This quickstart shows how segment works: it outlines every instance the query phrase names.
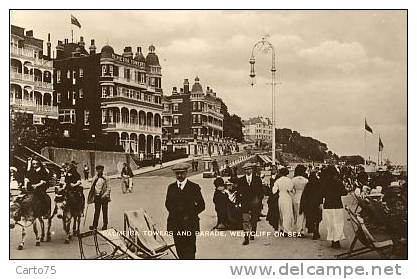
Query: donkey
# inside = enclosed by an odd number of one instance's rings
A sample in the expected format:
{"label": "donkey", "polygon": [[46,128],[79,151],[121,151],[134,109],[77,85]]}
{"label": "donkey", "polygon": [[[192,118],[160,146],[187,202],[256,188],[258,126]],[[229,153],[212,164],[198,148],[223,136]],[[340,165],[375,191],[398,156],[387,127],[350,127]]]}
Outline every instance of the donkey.
{"label": "donkey", "polygon": [[[65,241],[66,244],[70,243],[73,234],[76,237],[80,232],[80,228],[81,218],[83,214],[83,202],[84,196],[78,192],[72,189],[67,189],[60,191],[56,191],[55,204],[54,216],[56,215],[58,219],[62,219],[63,223],[63,228],[66,234]],[[72,234],[71,233],[71,221],[72,223]]]}
{"label": "donkey", "polygon": [[[45,203],[44,207],[50,210],[45,210],[45,212],[41,212],[40,208],[42,208],[40,205],[41,201],[34,193],[29,193],[24,195],[20,195],[16,197],[10,201],[10,229],[14,229],[16,225],[21,226],[22,230],[22,236],[21,241],[17,248],[18,250],[22,250],[24,248],[26,233],[26,228],[33,225],[33,229],[36,239],[36,246],[40,246],[40,243],[45,241],[45,225],[43,219],[47,219],[47,225],[46,240],[47,242],[51,241],[51,221],[53,216],[51,214],[51,199],[47,194],[44,201]],[[39,236],[37,225],[38,221],[41,229],[41,233]]]}

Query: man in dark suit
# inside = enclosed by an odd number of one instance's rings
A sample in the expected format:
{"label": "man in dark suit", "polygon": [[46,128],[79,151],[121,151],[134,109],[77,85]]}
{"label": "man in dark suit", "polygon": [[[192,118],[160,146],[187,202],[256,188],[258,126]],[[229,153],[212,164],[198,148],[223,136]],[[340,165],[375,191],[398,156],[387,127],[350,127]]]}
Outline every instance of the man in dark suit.
{"label": "man in dark suit", "polygon": [[242,223],[243,229],[245,233],[243,245],[249,245],[249,240],[253,240],[255,235],[260,212],[259,209],[262,202],[262,197],[264,196],[262,182],[259,176],[255,175],[253,172],[253,165],[247,162],[243,167],[245,175],[239,178],[238,185],[238,197],[241,205],[243,222]]}
{"label": "man in dark suit", "polygon": [[179,259],[195,259],[196,247],[196,232],[200,230],[198,214],[205,210],[205,205],[204,200],[202,196],[199,185],[190,181],[186,178],[189,165],[184,163],[175,165],[172,169],[176,175],[177,181],[169,185],[168,187],[165,205],[169,213],[167,224],[167,230],[173,233],[174,241],[176,248]]}

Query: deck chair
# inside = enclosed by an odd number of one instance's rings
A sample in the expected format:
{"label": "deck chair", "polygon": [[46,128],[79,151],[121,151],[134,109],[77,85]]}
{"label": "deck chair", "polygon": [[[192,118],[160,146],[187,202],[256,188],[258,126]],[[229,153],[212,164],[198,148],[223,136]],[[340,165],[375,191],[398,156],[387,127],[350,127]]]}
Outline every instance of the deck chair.
{"label": "deck chair", "polygon": [[[139,247],[129,239],[115,229],[111,227],[110,229],[99,231],[94,230],[89,232],[83,233],[78,236],[79,242],[81,259],[144,259],[148,259],[153,257],[144,257],[142,249]],[[88,237],[92,237],[94,241],[95,251],[95,255],[90,257],[86,257],[85,252],[83,246],[83,241],[82,239]],[[100,251],[100,245],[106,245],[111,247],[110,251]],[[99,238],[105,241],[101,244],[99,242]],[[136,252],[132,252],[134,246]]]}
{"label": "deck chair", "polygon": [[117,259],[153,259],[161,257],[163,255],[159,254],[151,255],[152,256],[147,255],[146,251],[140,247],[123,234],[122,234],[113,228],[101,231],[97,231],[97,235],[101,236],[107,241],[114,247],[113,252],[109,256],[104,258]]}
{"label": "deck chair", "polygon": [[[100,250],[96,231],[89,231],[82,233],[78,234],[78,241],[79,245],[80,257],[82,259],[101,259],[106,256],[107,256],[107,252],[103,251]],[[86,256],[86,253],[84,249],[84,246],[93,246],[94,248],[93,255],[91,256]],[[84,240],[86,239],[89,238],[93,240],[93,244],[91,245],[85,243]]]}
{"label": "deck chair", "polygon": [[[393,247],[393,242],[391,239],[384,241],[377,241],[372,235],[367,228],[363,220],[360,215],[352,211],[349,207],[345,207],[345,208],[349,215],[349,219],[352,225],[355,235],[348,252],[337,255],[336,254],[336,258],[342,259],[343,258],[351,258],[359,255],[364,254],[371,252],[376,252],[383,259],[387,258],[387,256],[384,252],[388,249]],[[355,246],[358,240],[364,245],[364,247],[355,249]]]}
{"label": "deck chair", "polygon": [[138,210],[130,211],[124,211],[124,231],[127,232],[129,239],[135,243],[145,251],[146,251],[147,255],[151,257],[166,255],[168,250],[177,260],[178,257],[172,248],[175,244],[168,244],[167,242],[161,234],[157,229],[155,224],[143,208]]}

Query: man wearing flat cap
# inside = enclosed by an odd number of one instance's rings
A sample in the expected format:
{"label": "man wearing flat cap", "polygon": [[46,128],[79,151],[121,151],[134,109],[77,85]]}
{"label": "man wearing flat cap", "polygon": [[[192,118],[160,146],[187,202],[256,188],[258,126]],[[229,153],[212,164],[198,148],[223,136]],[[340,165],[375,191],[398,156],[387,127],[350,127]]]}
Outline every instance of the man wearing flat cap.
{"label": "man wearing flat cap", "polygon": [[244,163],[243,170],[245,171],[245,175],[239,178],[238,185],[238,199],[241,205],[242,213],[242,224],[244,232],[244,240],[243,245],[248,245],[250,240],[254,240],[254,235],[256,234],[257,224],[259,217],[260,212],[259,209],[262,202],[262,197],[264,196],[262,183],[261,178],[253,173],[254,165],[250,163]]}
{"label": "man wearing flat cap", "polygon": [[98,226],[99,219],[101,210],[103,213],[103,225],[102,229],[105,230],[107,229],[108,221],[108,204],[111,200],[110,195],[111,189],[106,177],[103,174],[104,166],[100,165],[96,165],[96,175],[93,179],[92,185],[89,192],[88,197],[88,204],[95,203],[95,210],[94,214],[93,223],[89,228],[92,230],[96,230]]}
{"label": "man wearing flat cap", "polygon": [[168,186],[165,205],[169,213],[167,224],[167,230],[173,233],[173,237],[179,259],[195,259],[196,247],[196,232],[200,230],[198,214],[205,210],[205,205],[204,200],[202,196],[199,185],[190,181],[186,178],[189,165],[184,163],[175,165],[172,169],[176,176],[177,180]]}

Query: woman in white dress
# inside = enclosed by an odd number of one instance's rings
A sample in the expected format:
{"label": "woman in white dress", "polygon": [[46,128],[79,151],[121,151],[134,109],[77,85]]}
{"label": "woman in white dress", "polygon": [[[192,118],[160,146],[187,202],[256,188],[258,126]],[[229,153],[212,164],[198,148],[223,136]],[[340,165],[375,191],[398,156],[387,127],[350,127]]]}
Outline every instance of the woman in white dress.
{"label": "woman in white dress", "polygon": [[300,205],[301,197],[305,187],[308,182],[308,178],[305,178],[306,174],[306,168],[302,165],[297,165],[294,172],[294,177],[292,180],[294,186],[295,192],[293,196],[294,215],[295,219],[295,224],[294,231],[301,234],[301,236],[304,236],[305,230],[306,221],[304,213],[301,211],[300,213]]}
{"label": "woman in white dress", "polygon": [[292,196],[294,192],[294,186],[291,180],[288,176],[289,172],[287,168],[284,167],[279,170],[281,176],[274,184],[272,189],[272,193],[275,194],[278,190],[279,194],[278,204],[280,217],[280,231],[282,231],[286,234],[293,231],[294,217],[293,207]]}
{"label": "woman in white dress", "polygon": [[340,241],[341,240],[345,239],[344,230],[344,214],[343,205],[341,197],[346,195],[347,193],[342,182],[339,177],[337,170],[333,165],[326,168],[321,176],[321,183],[323,191],[322,193],[324,202],[323,207],[323,211],[322,216],[327,228],[327,240],[331,241],[331,247],[337,249],[341,248]]}

